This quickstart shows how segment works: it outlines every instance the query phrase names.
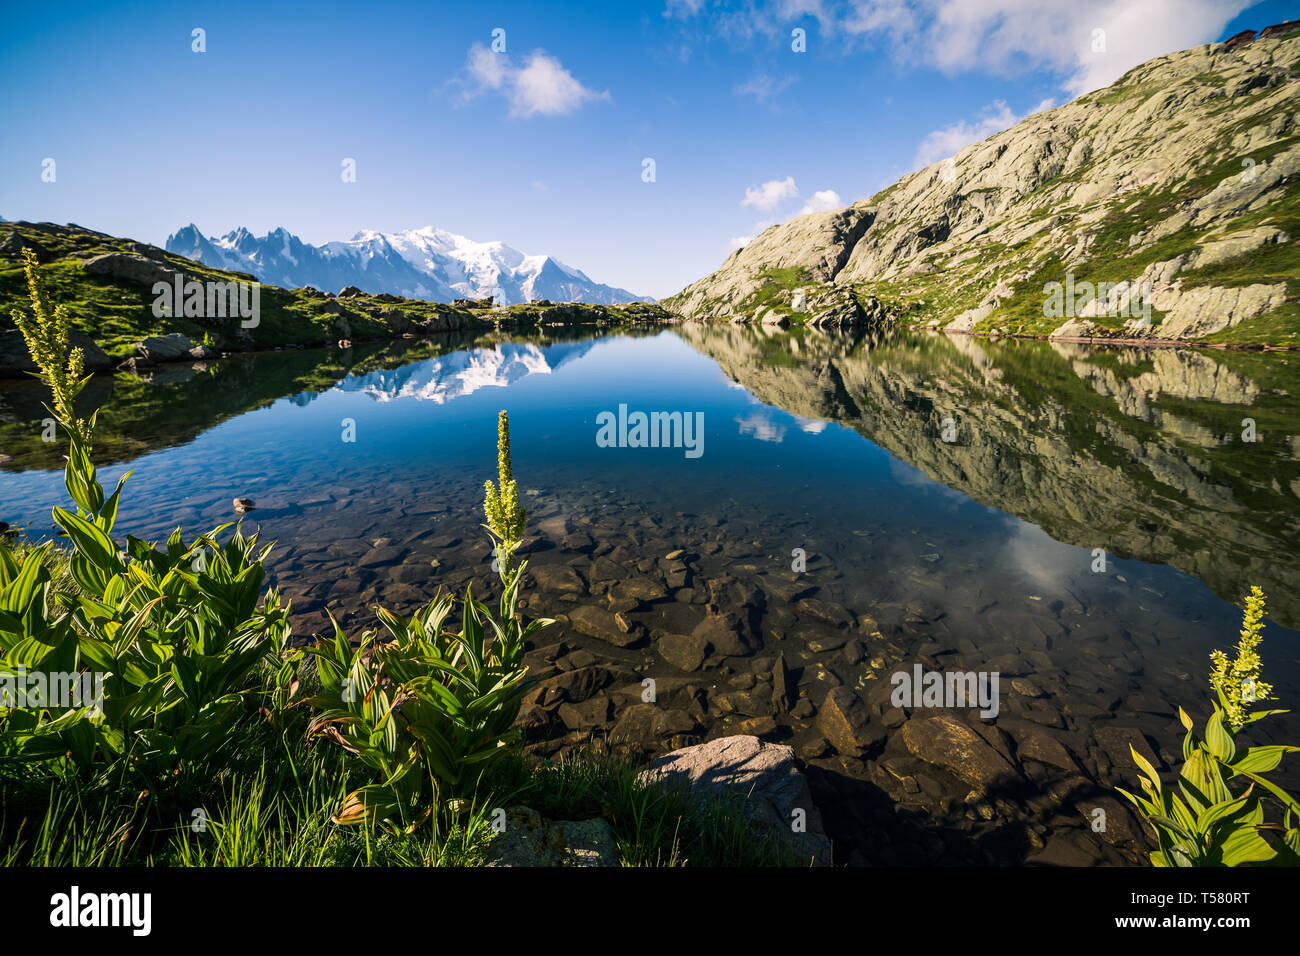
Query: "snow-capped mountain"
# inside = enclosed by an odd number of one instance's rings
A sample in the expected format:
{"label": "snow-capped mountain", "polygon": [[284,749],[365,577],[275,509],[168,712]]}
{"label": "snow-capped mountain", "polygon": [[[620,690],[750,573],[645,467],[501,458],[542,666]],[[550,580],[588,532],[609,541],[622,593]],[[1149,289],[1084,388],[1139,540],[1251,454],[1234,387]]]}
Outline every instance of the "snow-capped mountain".
{"label": "snow-capped mountain", "polygon": [[484,387],[504,387],[530,375],[546,375],[585,355],[594,346],[592,341],[545,345],[507,343],[490,348],[469,349],[422,361],[397,369],[375,371],[358,376],[348,376],[335,385],[338,390],[362,393],[384,403],[401,397],[442,404],[473,393]]}
{"label": "snow-capped mountain", "polygon": [[351,284],[367,292],[444,302],[460,298],[495,297],[498,304],[513,304],[540,299],[608,304],[645,299],[627,290],[596,283],[585,274],[547,255],[527,255],[500,242],[479,242],[433,227],[389,233],[364,230],[348,240],[309,245],[282,227],[258,238],[242,227],[221,237],[205,237],[193,223],[167,238],[166,250],[214,267],[252,274],[263,282],[288,288],[311,287],[336,292]]}
{"label": "snow-capped mountain", "polygon": [[[596,342],[590,340],[540,346],[529,344],[507,343],[488,348],[462,350],[393,369],[381,369],[358,375],[347,375],[332,386],[334,391],[362,393],[381,403],[407,398],[441,404],[472,394],[484,387],[505,387],[530,375],[548,375],[587,354]],[[305,406],[320,396],[320,392],[303,392],[288,399],[296,405]]]}

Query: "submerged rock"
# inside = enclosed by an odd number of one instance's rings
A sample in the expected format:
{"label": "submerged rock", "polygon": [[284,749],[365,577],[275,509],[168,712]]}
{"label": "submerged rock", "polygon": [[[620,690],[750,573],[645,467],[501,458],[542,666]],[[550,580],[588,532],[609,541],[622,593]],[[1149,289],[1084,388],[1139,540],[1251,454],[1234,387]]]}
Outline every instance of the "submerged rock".
{"label": "submerged rock", "polygon": [[693,671],[699,669],[710,649],[710,644],[706,639],[697,635],[666,634],[658,640],[657,651],[667,662],[684,671]]}
{"label": "submerged rock", "polygon": [[905,723],[902,730],[903,741],[911,753],[922,760],[943,768],[962,780],[983,791],[1020,776],[1006,756],[995,749],[971,728],[950,715],[942,714],[927,717],[914,717]]}

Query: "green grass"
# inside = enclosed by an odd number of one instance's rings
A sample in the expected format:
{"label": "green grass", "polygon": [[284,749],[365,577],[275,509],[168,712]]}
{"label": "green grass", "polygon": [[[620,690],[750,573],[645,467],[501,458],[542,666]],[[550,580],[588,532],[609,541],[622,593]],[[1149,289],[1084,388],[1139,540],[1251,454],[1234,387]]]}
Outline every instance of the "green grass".
{"label": "green grass", "polygon": [[796,267],[788,268],[769,268],[758,274],[763,283],[736,307],[736,313],[752,315],[768,308],[782,306],[788,310],[788,293],[802,285],[812,283],[808,270]]}
{"label": "green grass", "polygon": [[581,751],[558,762],[537,762],[521,754],[513,755],[469,799],[442,803],[422,828],[411,834],[331,823],[330,817],[355,781],[346,775],[337,752],[312,748],[303,742],[304,720],[296,719],[279,728],[251,722],[243,726],[233,769],[205,782],[199,772],[185,777],[165,796],[35,777],[0,776],[0,864],[7,866],[231,866],[235,867],[388,866],[480,866],[492,859],[493,810],[523,804],[557,821],[603,817],[611,824],[621,866],[793,866],[803,864],[774,835],[756,832],[746,819],[739,792],[719,799],[702,797],[661,781],[648,786],[638,781],[639,764],[613,755]]}

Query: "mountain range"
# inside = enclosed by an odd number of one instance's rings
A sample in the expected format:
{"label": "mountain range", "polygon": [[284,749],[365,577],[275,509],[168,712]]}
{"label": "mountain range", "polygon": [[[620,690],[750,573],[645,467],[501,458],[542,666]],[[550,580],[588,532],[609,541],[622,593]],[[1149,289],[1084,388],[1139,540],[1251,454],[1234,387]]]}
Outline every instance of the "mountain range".
{"label": "mountain range", "polygon": [[220,237],[205,237],[193,223],[168,236],[166,250],[216,268],[252,274],[261,282],[288,288],[312,287],[333,293],[351,285],[364,291],[439,302],[494,297],[498,306],[541,300],[609,304],[651,300],[624,289],[598,283],[581,271],[546,255],[528,255],[498,241],[481,243],[431,226],[391,233],[364,230],[347,240],[311,245],[281,227],[258,238],[243,226]]}
{"label": "mountain range", "polygon": [[442,404],[469,395],[485,387],[505,387],[527,376],[551,374],[563,366],[587,354],[596,343],[588,341],[564,342],[541,346],[530,343],[503,343],[487,348],[466,349],[394,369],[382,369],[343,378],[334,387],[340,391],[363,393],[380,402],[388,402],[402,397]]}

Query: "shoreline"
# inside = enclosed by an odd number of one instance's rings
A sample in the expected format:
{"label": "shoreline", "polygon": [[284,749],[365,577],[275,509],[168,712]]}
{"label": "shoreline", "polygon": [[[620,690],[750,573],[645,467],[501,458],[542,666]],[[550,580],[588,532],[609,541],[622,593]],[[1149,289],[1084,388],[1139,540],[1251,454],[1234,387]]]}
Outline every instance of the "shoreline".
{"label": "shoreline", "polygon": [[1211,343],[1181,340],[1117,337],[1054,337],[1047,335],[1024,333],[995,334],[984,332],[938,328],[922,330],[938,334],[957,335],[995,339],[1008,338],[1091,345],[1115,345],[1154,348],[1184,348],[1213,349],[1223,351],[1264,351],[1287,352],[1300,351],[1300,346],[1286,346],[1249,343]]}

